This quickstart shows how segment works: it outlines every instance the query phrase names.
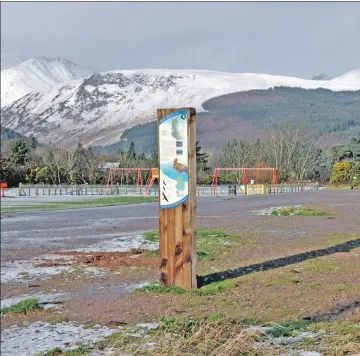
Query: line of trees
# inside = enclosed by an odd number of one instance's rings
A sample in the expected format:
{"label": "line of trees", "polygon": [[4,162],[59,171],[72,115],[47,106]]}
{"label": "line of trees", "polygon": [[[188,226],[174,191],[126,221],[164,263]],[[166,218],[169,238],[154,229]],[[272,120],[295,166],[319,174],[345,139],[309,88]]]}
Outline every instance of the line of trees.
{"label": "line of trees", "polygon": [[[334,147],[327,152],[319,149],[316,141],[310,133],[297,129],[285,128],[270,135],[267,140],[253,142],[241,140],[235,140],[226,143],[220,151],[210,154],[202,150],[199,141],[196,145],[197,173],[197,180],[199,184],[212,184],[212,172],[215,167],[228,167],[232,168],[247,167],[273,167],[277,169],[279,182],[297,182],[307,180],[329,181],[338,184],[360,181],[360,137],[354,138],[347,144]],[[106,184],[108,175],[108,162],[117,167],[128,168],[145,167],[152,168],[158,166],[158,155],[147,155],[137,153],[133,141],[127,151],[121,151],[116,155],[109,155],[98,152],[91,148],[85,148],[79,143],[75,149],[62,150],[52,144],[41,147],[33,137],[29,140],[13,140],[2,143],[0,178],[1,182],[8,182],[9,186],[16,186],[20,183],[39,184]],[[241,183],[241,173],[237,173],[222,173],[219,177],[219,183]],[[119,175],[116,179],[121,183],[135,184],[137,180],[137,175],[135,171],[126,175],[126,180]],[[271,176],[265,173],[253,175],[257,182],[271,183]],[[143,181],[148,177],[144,176]]]}
{"label": "line of trees", "polygon": [[[263,141],[258,140],[254,142],[233,140],[225,145],[214,160],[214,164],[218,167],[256,167],[260,168],[265,167],[272,167],[277,169],[278,176],[278,180],[282,182],[298,182],[306,180],[316,180],[325,181],[329,179],[331,170],[331,156],[317,147],[316,142],[310,134],[297,129],[285,129],[271,134],[267,140]],[[271,176],[266,179],[271,182]]]}

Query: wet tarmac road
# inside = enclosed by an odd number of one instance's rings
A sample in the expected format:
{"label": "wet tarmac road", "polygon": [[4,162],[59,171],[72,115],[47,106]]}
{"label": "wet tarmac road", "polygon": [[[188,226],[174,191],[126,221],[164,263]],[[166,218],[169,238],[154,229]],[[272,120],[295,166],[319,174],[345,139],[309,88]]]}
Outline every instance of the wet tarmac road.
{"label": "wet tarmac road", "polygon": [[[1,227],[1,253],[2,261],[5,262],[10,259],[24,258],[27,253],[33,256],[40,255],[49,250],[85,247],[98,241],[120,235],[156,229],[158,225],[158,203],[146,203],[146,204],[65,210],[17,213],[13,214],[2,214]],[[339,191],[326,190],[317,192],[292,193],[262,196],[214,197],[198,197],[198,227],[210,227],[226,223],[226,220],[251,215],[253,211],[279,206],[317,204],[345,205],[354,213],[360,215],[360,191]]]}

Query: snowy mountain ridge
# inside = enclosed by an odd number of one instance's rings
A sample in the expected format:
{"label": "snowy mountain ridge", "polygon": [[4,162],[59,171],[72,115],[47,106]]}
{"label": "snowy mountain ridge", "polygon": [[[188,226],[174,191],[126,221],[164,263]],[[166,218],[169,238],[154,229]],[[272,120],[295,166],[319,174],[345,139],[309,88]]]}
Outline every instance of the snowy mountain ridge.
{"label": "snowy mountain ridge", "polygon": [[265,74],[243,73],[229,73],[201,70],[142,69],[144,70],[117,70],[95,74],[90,77],[53,86],[45,91],[30,93],[2,109],[2,125],[26,135],[33,135],[41,142],[46,143],[51,141],[63,147],[68,147],[80,142],[86,145],[103,145],[117,142],[123,131],[137,125],[156,120],[156,109],[163,107],[195,107],[199,113],[202,109],[202,103],[211,98],[230,93],[255,89],[268,89],[276,86],[299,87],[306,89],[326,88],[334,91],[353,90],[360,90],[359,70],[352,71],[332,80],[311,80]]}
{"label": "snowy mountain ridge", "polygon": [[17,66],[26,61],[26,59],[12,53],[5,50],[1,49],[0,53],[1,59],[1,70],[3,70],[11,68]]}
{"label": "snowy mountain ridge", "polygon": [[79,79],[85,78],[93,74],[92,70],[87,68],[83,68],[76,64],[63,58],[57,58],[37,57],[25,61],[14,67],[1,70],[1,108],[19,99],[30,92],[45,90],[55,85]]}

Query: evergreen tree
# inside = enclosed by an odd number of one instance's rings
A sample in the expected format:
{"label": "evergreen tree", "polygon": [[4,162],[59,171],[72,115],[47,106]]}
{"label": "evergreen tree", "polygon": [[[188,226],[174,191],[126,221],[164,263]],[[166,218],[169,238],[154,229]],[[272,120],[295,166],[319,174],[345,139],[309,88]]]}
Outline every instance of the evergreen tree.
{"label": "evergreen tree", "polygon": [[332,150],[333,157],[335,162],[348,161],[359,162],[360,160],[360,135],[359,133],[358,137],[353,137],[348,144],[340,145],[333,147]]}
{"label": "evergreen tree", "polygon": [[35,137],[33,136],[30,137],[31,141],[30,145],[31,149],[36,149],[38,147],[38,143]]}
{"label": "evergreen tree", "polygon": [[28,146],[25,141],[21,140],[16,142],[12,149],[11,159],[12,161],[15,165],[24,166],[28,158],[28,154],[30,150]]}
{"label": "evergreen tree", "polygon": [[201,151],[202,149],[198,140],[196,143],[196,157],[197,169],[200,170],[200,169],[204,172],[208,172],[210,169],[208,162],[209,154],[207,153],[202,153]]}
{"label": "evergreen tree", "polygon": [[135,159],[136,158],[135,145],[133,141],[130,144],[129,150],[128,153],[129,158]]}
{"label": "evergreen tree", "polygon": [[74,173],[74,177],[75,181],[74,183],[80,183],[78,184],[87,183],[88,171],[90,162],[89,161],[92,151],[87,150],[83,147],[81,143],[78,143],[77,147],[74,153],[74,160],[72,169]]}

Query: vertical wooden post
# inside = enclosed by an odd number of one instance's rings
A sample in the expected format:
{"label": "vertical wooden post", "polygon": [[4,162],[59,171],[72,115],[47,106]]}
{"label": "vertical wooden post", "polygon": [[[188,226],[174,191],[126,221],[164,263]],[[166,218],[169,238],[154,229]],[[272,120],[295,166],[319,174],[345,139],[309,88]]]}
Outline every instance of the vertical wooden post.
{"label": "vertical wooden post", "polygon": [[158,109],[157,113],[158,119],[158,129],[159,185],[159,222],[161,270],[160,280],[163,285],[180,287],[189,290],[197,287],[196,268],[197,207],[196,188],[196,111],[192,108],[172,109]]}

